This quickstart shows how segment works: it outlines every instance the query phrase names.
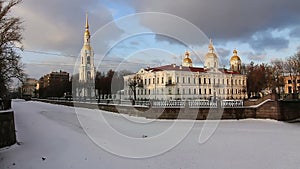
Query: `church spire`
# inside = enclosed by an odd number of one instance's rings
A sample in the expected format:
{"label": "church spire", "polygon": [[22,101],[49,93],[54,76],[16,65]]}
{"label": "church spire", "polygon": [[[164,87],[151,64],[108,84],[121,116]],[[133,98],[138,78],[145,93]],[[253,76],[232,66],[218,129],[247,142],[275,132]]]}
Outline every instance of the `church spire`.
{"label": "church spire", "polygon": [[88,46],[90,42],[90,35],[89,28],[88,17],[88,13],[86,13],[86,18],[85,29],[84,38],[84,42],[85,46]]}
{"label": "church spire", "polygon": [[213,53],[214,52],[213,41],[212,43],[212,38],[210,38],[209,46],[208,47],[210,52]]}
{"label": "church spire", "polygon": [[89,27],[88,18],[88,13],[86,11],[86,23],[85,27],[88,31]]}

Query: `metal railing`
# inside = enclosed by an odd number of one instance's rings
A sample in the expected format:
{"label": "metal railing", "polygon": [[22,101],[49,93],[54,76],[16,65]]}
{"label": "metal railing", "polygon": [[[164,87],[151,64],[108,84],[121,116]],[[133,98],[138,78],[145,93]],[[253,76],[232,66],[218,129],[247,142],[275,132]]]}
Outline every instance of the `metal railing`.
{"label": "metal railing", "polygon": [[[244,107],[244,101],[242,100],[214,100],[216,101],[210,100],[159,100],[155,100],[145,101],[137,100],[133,102],[133,100],[129,100],[111,99],[102,99],[98,100],[94,99],[96,100],[77,100],[75,101],[84,102],[91,102],[101,104],[109,104],[128,105],[145,106],[149,107],[158,108],[206,108],[217,108],[219,104],[222,108],[239,108]],[[60,100],[62,99],[57,99],[52,98],[52,100]],[[69,100],[65,100],[63,101],[67,101]]]}

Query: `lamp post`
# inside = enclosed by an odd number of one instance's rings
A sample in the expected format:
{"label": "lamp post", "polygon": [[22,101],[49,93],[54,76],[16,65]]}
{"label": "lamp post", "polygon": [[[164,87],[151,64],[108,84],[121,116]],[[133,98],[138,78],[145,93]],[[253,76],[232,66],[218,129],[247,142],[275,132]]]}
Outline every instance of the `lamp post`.
{"label": "lamp post", "polygon": [[154,72],[154,90],[155,96],[154,100],[156,100],[156,85],[157,81],[156,76],[156,72]]}

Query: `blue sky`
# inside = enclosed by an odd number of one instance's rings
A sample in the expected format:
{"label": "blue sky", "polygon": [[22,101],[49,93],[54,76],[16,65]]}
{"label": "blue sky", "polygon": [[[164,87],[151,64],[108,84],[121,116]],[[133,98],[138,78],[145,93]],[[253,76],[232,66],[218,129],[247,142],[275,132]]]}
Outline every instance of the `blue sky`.
{"label": "blue sky", "polygon": [[[227,66],[233,50],[237,49],[244,64],[252,62],[259,63],[263,62],[268,63],[275,59],[283,59],[296,53],[300,48],[300,13],[298,9],[300,5],[299,0],[267,0],[263,1],[229,0],[210,0],[191,0],[187,1],[175,0],[154,0],[150,1],[138,0],[69,0],[63,1],[59,0],[47,1],[25,0],[13,10],[13,15],[21,16],[25,28],[23,46],[25,50],[21,52],[22,60],[25,64],[25,70],[29,77],[38,78],[52,71],[66,70],[72,74],[78,69],[74,65],[82,47],[85,18],[85,11],[89,12],[90,30],[93,35],[92,44],[96,54],[96,62],[99,66],[98,71],[105,71],[111,68],[136,70],[143,67],[175,63],[179,65],[183,54],[187,49],[194,51],[192,57],[196,66],[202,66],[203,56],[207,50],[208,38],[212,37],[222,65]],[[154,17],[134,15],[142,12],[157,12],[162,14]],[[200,30],[196,36],[193,31],[193,26]],[[164,36],[157,35],[158,30],[162,32]],[[172,20],[178,16],[177,22]]]}

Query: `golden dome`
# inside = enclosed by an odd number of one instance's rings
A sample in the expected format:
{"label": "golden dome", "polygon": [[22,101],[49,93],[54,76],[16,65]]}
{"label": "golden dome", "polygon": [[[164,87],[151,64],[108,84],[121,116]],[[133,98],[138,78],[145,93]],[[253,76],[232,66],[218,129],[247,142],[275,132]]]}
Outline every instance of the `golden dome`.
{"label": "golden dome", "polygon": [[187,57],[183,59],[183,63],[192,63],[192,60],[188,57]]}
{"label": "golden dome", "polygon": [[234,49],[233,52],[234,55],[231,57],[230,61],[241,61],[240,57],[236,54],[238,53],[236,49]]}
{"label": "golden dome", "polygon": [[231,61],[240,61],[241,60],[239,56],[235,55],[237,56],[232,56],[230,60]]}

